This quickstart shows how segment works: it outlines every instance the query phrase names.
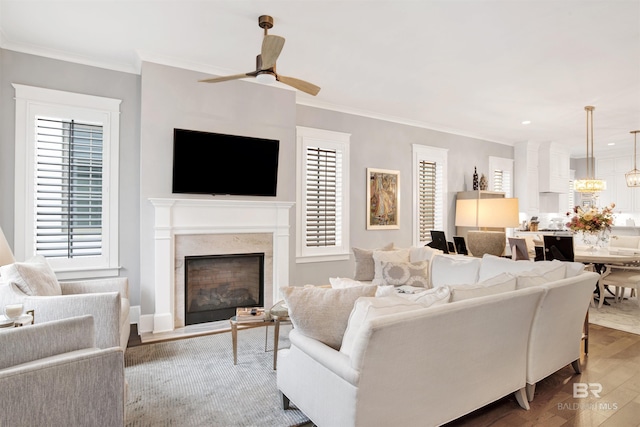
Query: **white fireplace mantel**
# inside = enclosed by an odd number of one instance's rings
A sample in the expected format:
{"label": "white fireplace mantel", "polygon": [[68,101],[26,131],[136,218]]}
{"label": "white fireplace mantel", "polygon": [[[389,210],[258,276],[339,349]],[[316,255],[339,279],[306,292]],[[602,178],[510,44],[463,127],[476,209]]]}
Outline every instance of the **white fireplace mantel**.
{"label": "white fireplace mantel", "polygon": [[294,202],[239,200],[217,200],[162,198],[149,198],[155,210],[154,235],[154,243],[155,309],[153,323],[153,333],[170,331],[174,330],[174,288],[175,284],[174,273],[175,236],[179,234],[222,234],[273,233],[273,281],[274,285],[270,301],[278,301],[278,287],[289,283],[289,211]]}

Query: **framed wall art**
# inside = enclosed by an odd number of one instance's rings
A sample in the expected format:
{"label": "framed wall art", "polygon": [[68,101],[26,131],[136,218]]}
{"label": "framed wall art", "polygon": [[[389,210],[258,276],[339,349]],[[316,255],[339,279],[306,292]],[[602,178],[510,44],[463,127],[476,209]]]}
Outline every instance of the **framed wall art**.
{"label": "framed wall art", "polygon": [[367,230],[384,229],[399,229],[400,185],[400,172],[393,170],[367,168]]}

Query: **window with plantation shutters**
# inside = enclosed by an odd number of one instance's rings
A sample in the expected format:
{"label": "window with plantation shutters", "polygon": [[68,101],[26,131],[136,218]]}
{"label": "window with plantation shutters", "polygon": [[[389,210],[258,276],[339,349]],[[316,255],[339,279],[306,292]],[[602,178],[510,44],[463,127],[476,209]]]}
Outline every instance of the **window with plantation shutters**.
{"label": "window with plantation shutters", "polygon": [[503,192],[507,198],[513,197],[513,159],[504,158],[489,156],[489,168],[491,172],[490,177],[490,191]]}
{"label": "window with plantation shutters", "polygon": [[299,154],[297,172],[298,191],[297,200],[297,262],[307,262],[346,259],[349,255],[348,230],[348,147],[349,135],[341,133],[309,128],[297,127],[298,150]]}
{"label": "window with plantation shutters", "polygon": [[36,176],[35,180],[36,254],[49,258],[73,258],[85,256],[100,256],[102,252],[102,160],[103,130],[101,125],[49,118],[36,118]]}
{"label": "window with plantation shutters", "polygon": [[446,194],[446,184],[447,154],[448,150],[444,149],[413,144],[414,176],[413,184],[414,190],[414,245],[423,245],[431,241],[431,230],[438,230],[442,231],[446,229],[446,215],[444,202]]}
{"label": "window with plantation shutters", "polygon": [[118,274],[118,196],[119,100],[14,84],[16,92],[16,164],[23,164],[25,173],[16,175],[16,230],[14,242],[16,258],[27,259],[35,255],[45,256],[60,279],[113,276]]}

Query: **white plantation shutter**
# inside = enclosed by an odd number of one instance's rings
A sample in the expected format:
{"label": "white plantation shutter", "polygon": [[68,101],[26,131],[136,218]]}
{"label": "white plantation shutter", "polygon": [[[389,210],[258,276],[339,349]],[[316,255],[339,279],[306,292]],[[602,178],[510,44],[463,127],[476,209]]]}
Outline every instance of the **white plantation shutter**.
{"label": "white plantation shutter", "polygon": [[341,155],[337,150],[323,149],[319,147],[307,147],[306,164],[307,175],[306,182],[306,246],[310,247],[329,246],[335,246],[340,244],[340,231],[341,225],[339,220],[342,202],[341,184],[342,180]]}
{"label": "white plantation shutter", "polygon": [[511,172],[507,170],[500,170],[498,169],[493,171],[493,191],[501,192],[505,192],[505,197],[512,197],[512,185]]}
{"label": "white plantation shutter", "polygon": [[419,187],[418,191],[419,195],[419,227],[420,241],[428,241],[430,238],[430,231],[438,229],[436,225],[438,214],[439,206],[437,194],[437,163],[430,161],[419,161]]}
{"label": "white plantation shutter", "polygon": [[513,159],[490,156],[489,159],[489,170],[491,171],[490,180],[490,190],[492,191],[505,193],[505,197],[509,198],[513,197],[514,186],[513,177]]}
{"label": "white plantation shutter", "polygon": [[447,150],[438,148],[417,145],[413,146],[414,168],[414,245],[424,244],[431,240],[430,230],[445,230],[445,219],[446,215],[445,208],[446,183],[445,179],[447,159]]}
{"label": "white plantation shutter", "polygon": [[298,262],[307,262],[348,259],[349,255],[348,223],[349,207],[347,190],[349,185],[348,160],[349,153],[348,148],[349,134],[302,127],[297,127],[298,150],[299,154],[297,168],[298,193],[296,206],[298,218],[296,223],[297,241],[296,253]]}
{"label": "white plantation shutter", "polygon": [[36,118],[36,129],[35,227],[36,237],[35,249],[37,254],[50,258],[74,258],[84,256],[100,256],[102,252],[102,227],[103,127],[99,125],[47,118]]}

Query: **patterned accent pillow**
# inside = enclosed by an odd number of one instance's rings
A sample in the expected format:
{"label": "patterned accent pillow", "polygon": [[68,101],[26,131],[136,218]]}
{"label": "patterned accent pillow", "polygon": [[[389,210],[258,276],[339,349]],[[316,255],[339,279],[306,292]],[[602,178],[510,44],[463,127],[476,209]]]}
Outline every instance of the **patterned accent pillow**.
{"label": "patterned accent pillow", "polygon": [[416,263],[404,262],[382,262],[382,275],[384,283],[395,286],[406,285],[417,287],[429,288],[429,261],[421,261]]}
{"label": "patterned accent pillow", "polygon": [[40,256],[36,256],[25,262],[18,262],[0,267],[0,273],[3,281],[15,284],[24,294],[32,296],[52,296],[61,295],[62,291],[54,272],[44,257]]}
{"label": "patterned accent pillow", "polygon": [[392,262],[409,262],[409,249],[398,249],[400,250],[382,251],[373,251],[374,269],[374,277],[371,284],[378,285],[384,285],[386,284],[383,277],[382,271],[382,267],[383,263]]}

